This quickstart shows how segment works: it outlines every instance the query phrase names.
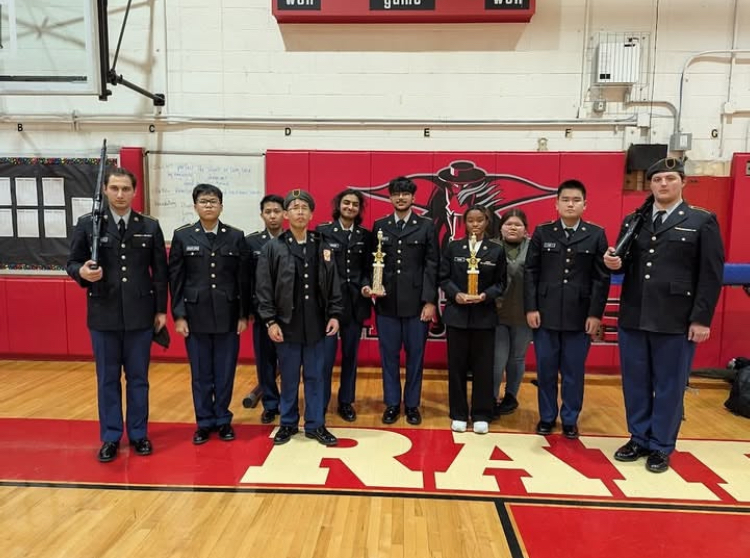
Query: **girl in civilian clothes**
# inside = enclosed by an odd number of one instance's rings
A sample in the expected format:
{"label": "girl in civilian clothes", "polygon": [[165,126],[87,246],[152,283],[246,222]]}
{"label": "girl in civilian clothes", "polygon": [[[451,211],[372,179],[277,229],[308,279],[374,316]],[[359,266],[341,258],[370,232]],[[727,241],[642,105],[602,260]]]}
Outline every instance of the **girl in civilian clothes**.
{"label": "girl in civilian clothes", "polygon": [[[498,324],[496,328],[495,341],[494,377],[493,392],[496,400],[492,418],[513,413],[518,406],[517,396],[524,375],[526,354],[532,338],[532,330],[528,327],[524,310],[524,265],[529,242],[527,234],[528,223],[526,215],[522,210],[514,208],[503,214],[500,223],[500,238],[495,241],[503,246],[507,262],[507,287],[502,297],[497,299]],[[504,371],[506,379],[504,398],[499,399],[499,391]]]}

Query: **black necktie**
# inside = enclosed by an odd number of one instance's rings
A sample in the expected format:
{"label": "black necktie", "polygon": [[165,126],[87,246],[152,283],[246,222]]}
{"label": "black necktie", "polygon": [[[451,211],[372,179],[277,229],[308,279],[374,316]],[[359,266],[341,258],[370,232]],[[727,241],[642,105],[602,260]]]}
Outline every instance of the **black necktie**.
{"label": "black necktie", "polygon": [[571,228],[565,228],[564,230],[568,239],[570,239],[573,235],[575,231],[575,229]]}
{"label": "black necktie", "polygon": [[401,220],[397,221],[397,227],[399,231],[403,231],[405,226],[405,224],[404,220]]}
{"label": "black necktie", "polygon": [[125,234],[126,229],[125,220],[121,218],[118,224],[118,229],[120,237],[123,238]]}
{"label": "black necktie", "polygon": [[205,234],[209,241],[212,246],[216,237],[216,233],[210,232],[206,232]]}
{"label": "black necktie", "polygon": [[654,232],[658,231],[664,221],[666,213],[666,210],[660,210],[656,212],[656,215],[653,222],[653,226]]}

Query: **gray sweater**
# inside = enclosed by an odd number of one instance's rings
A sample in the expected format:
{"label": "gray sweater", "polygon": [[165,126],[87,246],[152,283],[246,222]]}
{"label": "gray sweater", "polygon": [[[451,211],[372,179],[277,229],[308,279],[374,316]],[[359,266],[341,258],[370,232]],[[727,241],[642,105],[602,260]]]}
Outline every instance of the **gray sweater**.
{"label": "gray sweater", "polygon": [[510,326],[517,326],[526,324],[526,317],[524,309],[524,275],[525,261],[530,239],[525,237],[519,246],[510,245],[501,240],[495,240],[504,247],[507,263],[507,273],[508,285],[503,295],[496,300],[498,319],[499,324]]}

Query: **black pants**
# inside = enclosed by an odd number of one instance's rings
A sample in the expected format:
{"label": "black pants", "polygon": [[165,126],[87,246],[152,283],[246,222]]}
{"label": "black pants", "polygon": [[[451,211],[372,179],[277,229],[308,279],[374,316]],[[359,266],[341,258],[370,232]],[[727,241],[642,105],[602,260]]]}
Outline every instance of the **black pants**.
{"label": "black pants", "polygon": [[470,370],[473,376],[472,384],[471,421],[484,421],[489,422],[492,418],[494,400],[493,393],[494,329],[459,329],[448,326],[447,330],[449,397],[450,418],[454,420],[468,421],[470,415],[467,397],[467,375]]}

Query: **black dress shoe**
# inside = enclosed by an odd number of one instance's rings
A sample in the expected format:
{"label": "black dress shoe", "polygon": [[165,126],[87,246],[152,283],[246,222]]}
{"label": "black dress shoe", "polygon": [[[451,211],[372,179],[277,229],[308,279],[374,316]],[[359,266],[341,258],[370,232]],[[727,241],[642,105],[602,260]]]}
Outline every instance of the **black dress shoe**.
{"label": "black dress shoe", "polygon": [[135,453],[142,456],[150,455],[153,451],[152,445],[149,439],[144,437],[144,438],[129,442],[133,447],[134,445]]}
{"label": "black dress shoe", "polygon": [[199,427],[195,432],[193,438],[193,445],[200,445],[205,443],[209,440],[210,434],[210,428]]}
{"label": "black dress shoe", "polygon": [[640,458],[650,454],[650,450],[647,448],[640,445],[631,439],[630,441],[618,449],[614,454],[615,460],[623,462],[631,462],[636,461]]}
{"label": "black dress shoe", "polygon": [[646,466],[647,470],[654,473],[659,473],[666,472],[669,468],[670,457],[666,453],[659,451],[652,451],[647,459]]}
{"label": "black dress shoe", "polygon": [[351,404],[343,403],[345,404],[340,404],[337,411],[340,417],[344,420],[348,422],[354,422],[356,419],[356,413],[354,409]]}
{"label": "black dress shoe", "polygon": [[564,436],[569,439],[577,439],[579,436],[579,431],[576,424],[571,425],[563,425],[562,430]]}
{"label": "black dress shoe", "polygon": [[264,424],[269,424],[274,421],[275,417],[279,415],[278,409],[264,409],[261,415],[261,422]]}
{"label": "black dress shoe", "polygon": [[493,414],[496,416],[507,415],[511,414],[518,408],[519,404],[516,398],[510,393],[506,393],[501,402],[495,405],[494,412]]}
{"label": "black dress shoe", "polygon": [[387,406],[382,416],[382,422],[385,424],[391,424],[395,423],[398,419],[400,415],[400,408],[397,406]]}
{"label": "black dress shoe", "polygon": [[117,456],[119,448],[119,442],[104,442],[99,451],[97,456],[99,461],[103,463],[110,462],[114,460]]}
{"label": "black dress shoe", "polygon": [[286,443],[295,435],[299,432],[298,426],[286,426],[282,425],[279,428],[273,440],[274,445],[281,445]]}
{"label": "black dress shoe", "polygon": [[221,440],[226,441],[231,441],[235,439],[235,433],[231,424],[221,424],[218,429],[218,435]]}
{"label": "black dress shoe", "polygon": [[327,446],[334,446],[338,444],[338,439],[327,430],[324,425],[314,430],[305,432],[305,436],[308,438],[315,439],[321,444]]}
{"label": "black dress shoe", "polygon": [[405,407],[405,413],[407,422],[412,425],[418,425],[422,422],[422,418],[418,407]]}
{"label": "black dress shoe", "polygon": [[555,425],[554,422],[539,421],[536,427],[536,433],[543,436],[550,435],[552,432]]}

